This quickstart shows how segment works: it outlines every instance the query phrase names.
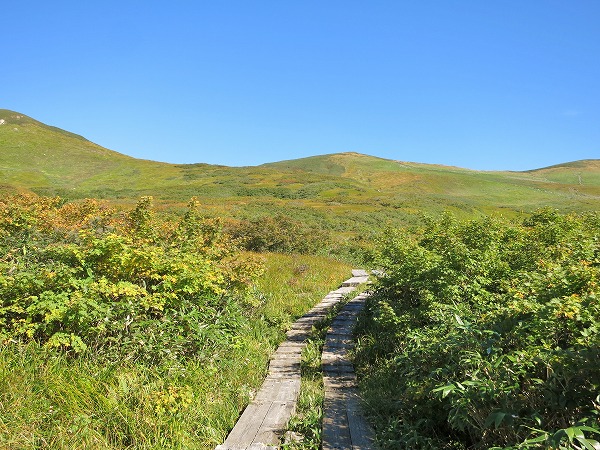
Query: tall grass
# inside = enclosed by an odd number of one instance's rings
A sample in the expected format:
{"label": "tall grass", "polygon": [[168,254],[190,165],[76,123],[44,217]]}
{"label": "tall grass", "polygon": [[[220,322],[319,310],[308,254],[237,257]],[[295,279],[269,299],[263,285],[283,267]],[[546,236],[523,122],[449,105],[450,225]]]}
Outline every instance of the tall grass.
{"label": "tall grass", "polygon": [[184,361],[165,367],[150,367],[129,362],[105,366],[91,355],[72,359],[34,344],[7,344],[0,347],[0,449],[171,449],[212,448],[223,441],[242,410],[262,383],[270,353],[284,337],[284,329],[348,276],[350,267],[342,263],[319,257],[271,254],[265,256],[266,272],[257,285],[253,296],[254,308],[248,312],[248,320],[228,354],[219,356],[208,362]]}

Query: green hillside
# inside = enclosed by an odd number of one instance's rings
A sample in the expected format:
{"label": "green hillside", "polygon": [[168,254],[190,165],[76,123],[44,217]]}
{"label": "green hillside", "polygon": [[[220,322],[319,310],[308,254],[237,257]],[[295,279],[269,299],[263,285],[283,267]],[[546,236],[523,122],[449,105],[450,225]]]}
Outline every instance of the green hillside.
{"label": "green hillside", "polygon": [[395,161],[354,153],[332,154],[266,164],[254,167],[231,167],[201,164],[177,165],[136,159],[104,148],[72,133],[46,125],[22,114],[0,109],[0,192],[30,191],[43,195],[58,195],[71,199],[90,197],[129,201],[148,194],[167,204],[179,204],[194,196],[217,213],[235,216],[270,214],[300,210],[304,213],[325,219],[343,216],[344,220],[377,221],[386,218],[409,220],[423,211],[434,213],[449,209],[460,215],[472,215],[501,211],[508,216],[548,206],[564,210],[591,210],[600,207],[600,160],[579,161],[526,172],[482,172],[452,167]]}

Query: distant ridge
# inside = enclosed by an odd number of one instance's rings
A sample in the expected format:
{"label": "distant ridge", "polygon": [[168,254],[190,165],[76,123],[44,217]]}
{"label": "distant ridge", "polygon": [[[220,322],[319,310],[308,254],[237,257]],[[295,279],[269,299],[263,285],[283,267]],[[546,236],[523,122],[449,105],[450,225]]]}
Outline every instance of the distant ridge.
{"label": "distant ridge", "polygon": [[584,169],[589,170],[600,169],[600,159],[586,159],[582,160],[578,160],[570,162],[562,163],[541,168],[537,169],[528,170],[525,172],[531,172],[547,170],[554,169],[565,169],[563,168],[572,169]]}
{"label": "distant ridge", "polygon": [[44,195],[58,195],[71,199],[93,197],[132,202],[141,195],[151,195],[164,202],[185,202],[194,196],[226,214],[233,214],[233,210],[256,211],[259,204],[288,205],[298,208],[308,208],[316,214],[348,214],[352,211],[394,217],[401,217],[447,209],[468,215],[497,211],[506,214],[516,214],[545,206],[566,210],[597,210],[600,206],[600,159],[575,161],[523,172],[485,172],[446,166],[397,161],[352,152],[321,155],[248,167],[232,167],[203,164],[171,164],[137,159],[102,147],[77,134],[47,125],[21,113],[3,109],[0,113],[0,195],[26,191]]}

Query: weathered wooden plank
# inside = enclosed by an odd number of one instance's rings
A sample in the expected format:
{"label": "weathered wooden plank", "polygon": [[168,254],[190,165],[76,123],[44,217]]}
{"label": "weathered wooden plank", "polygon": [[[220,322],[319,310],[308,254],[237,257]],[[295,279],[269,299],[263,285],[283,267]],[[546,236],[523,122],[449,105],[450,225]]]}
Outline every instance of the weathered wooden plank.
{"label": "weathered wooden plank", "polygon": [[328,376],[325,374],[323,378],[323,381],[326,392],[330,389],[342,389],[347,388],[356,387],[357,383],[356,377],[354,373],[348,373],[344,375],[338,374],[334,376]]}
{"label": "weathered wooden plank", "polygon": [[353,341],[349,336],[343,337],[339,335],[329,335],[329,339],[326,342],[324,348],[336,348],[340,347],[345,348],[351,348],[355,345]]}
{"label": "weathered wooden plank", "polygon": [[349,350],[353,347],[352,334],[356,321],[356,316],[363,308],[368,294],[361,294],[344,306],[339,315],[332,321],[332,325],[328,331],[322,354],[322,365],[325,393],[323,427],[323,450],[367,450],[373,448],[372,432],[360,411],[356,379],[353,364],[348,360]]}
{"label": "weathered wooden plank", "polygon": [[343,372],[353,371],[354,369],[353,365],[344,357],[333,355],[330,354],[322,359],[322,369],[327,372],[338,372],[345,371]]}
{"label": "weathered wooden plank", "polygon": [[360,399],[356,389],[351,389],[346,391],[346,405],[348,422],[353,450],[367,450],[373,448],[374,436],[371,428],[365,419],[360,406]]}
{"label": "weathered wooden plank", "polygon": [[332,325],[338,333],[343,332],[347,332],[345,333],[351,334],[356,324],[356,320],[355,319],[351,320],[343,319],[339,319],[341,320],[333,321]]}
{"label": "weathered wooden plank", "polygon": [[347,304],[345,309],[351,311],[355,313],[358,313],[363,310],[365,306],[363,302],[359,303],[351,303]]}
{"label": "weathered wooden plank", "polygon": [[270,361],[269,367],[269,371],[293,371],[300,370],[300,360],[296,358],[282,358],[280,359],[274,359]]}
{"label": "weathered wooden plank", "polygon": [[[274,450],[278,448],[279,440],[295,408],[300,388],[300,369],[301,351],[314,325],[324,318],[330,308],[341,301],[349,293],[355,290],[354,286],[343,285],[340,288],[327,294],[321,302],[296,321],[287,334],[287,340],[281,344],[274,354],[269,366],[268,375],[254,400],[244,411],[236,425],[222,445],[217,446],[217,450]],[[326,399],[326,406],[334,413],[333,419],[324,419],[337,425],[345,423],[347,440],[339,448],[339,429],[329,432],[333,440],[329,439],[335,446],[326,449],[351,448],[350,433],[347,417],[342,417],[342,413],[334,412],[339,410],[338,405],[345,402],[344,391],[356,384],[355,377],[350,364],[344,360],[344,356],[351,345],[351,333],[355,322],[352,318],[352,314],[360,309],[353,302],[336,323],[336,328],[343,332],[327,334],[331,344],[326,348],[324,359],[324,380],[327,391],[335,390],[339,395],[333,399]],[[364,273],[353,273],[353,279],[364,278]]]}
{"label": "weathered wooden plank", "polygon": [[314,310],[310,311],[310,315],[305,316],[308,317],[315,318],[316,320],[320,320],[324,317],[331,306],[329,305],[324,305],[324,306]]}
{"label": "weathered wooden plank", "polygon": [[283,352],[277,353],[272,360],[292,360],[297,359],[299,360],[301,353],[301,351],[297,352],[292,351],[288,352]]}
{"label": "weathered wooden plank", "polygon": [[217,450],[243,450],[247,448],[251,445],[271,406],[271,402],[253,402],[246,408],[233,429],[223,444],[217,447]]}
{"label": "weathered wooden plank", "polygon": [[340,347],[333,349],[329,347],[327,349],[323,349],[322,356],[322,363],[333,363],[343,361],[347,361],[348,353],[347,349],[343,347]]}
{"label": "weathered wooden plank", "polygon": [[323,418],[322,443],[322,450],[352,449],[352,442],[346,414],[346,404],[344,391],[340,389],[330,389],[327,393],[324,401]]}
{"label": "weathered wooden plank", "polygon": [[286,336],[288,341],[300,342],[304,342],[309,336],[311,331],[307,330],[303,330],[293,329],[286,332]]}
{"label": "weathered wooden plank", "polygon": [[283,378],[290,379],[296,377],[300,377],[300,373],[301,373],[299,369],[287,368],[275,368],[272,370],[270,370],[267,376],[274,379],[279,379]]}
{"label": "weathered wooden plank", "polygon": [[346,311],[342,311],[340,315],[334,319],[334,322],[352,322],[353,324],[357,322],[357,316],[356,318],[357,311],[353,311],[345,310]]}
{"label": "weathered wooden plank", "polygon": [[347,294],[348,294],[354,291],[355,289],[355,287],[351,286],[345,286],[341,288],[340,288],[334,292],[344,295]]}
{"label": "weathered wooden plank", "polygon": [[344,332],[347,333],[352,334],[352,332],[356,324],[356,320],[355,319],[349,320],[345,318],[341,318],[340,320],[333,321],[332,325],[336,333]]}
{"label": "weathered wooden plank", "polygon": [[301,342],[298,342],[286,341],[280,345],[275,353],[279,352],[292,353],[297,352],[301,352],[305,344]]}
{"label": "weathered wooden plank", "polygon": [[348,323],[352,325],[356,324],[357,319],[355,313],[354,314],[350,312],[344,312],[337,317],[333,320],[332,325],[337,326],[340,324]]}
{"label": "weathered wooden plank", "polygon": [[302,350],[303,349],[282,349],[284,350],[279,349],[274,355],[273,359],[290,359],[299,358],[301,354]]}
{"label": "weathered wooden plank", "polygon": [[265,445],[267,444],[259,443],[255,443],[257,444],[252,444],[246,449],[244,450],[278,450],[280,446]]}
{"label": "weathered wooden plank", "polygon": [[339,337],[334,341],[326,341],[323,347],[322,354],[323,355],[329,354],[333,354],[341,356],[347,356],[349,351],[353,347],[353,343],[348,339],[339,340]]}
{"label": "weathered wooden plank", "polygon": [[353,329],[357,322],[357,318],[345,317],[343,316],[338,319],[332,321],[332,327],[334,331],[338,333],[342,330],[352,333]]}
{"label": "weathered wooden plank", "polygon": [[265,380],[262,387],[256,395],[254,401],[258,402],[263,401],[292,401],[297,398],[300,388],[300,378],[292,379],[281,379],[268,377]]}
{"label": "weathered wooden plank", "polygon": [[283,435],[288,421],[293,414],[296,406],[296,400],[284,402],[278,401],[272,401],[270,409],[252,443],[260,443],[273,445],[277,445],[281,436]]}
{"label": "weathered wooden plank", "polygon": [[329,331],[327,335],[340,336],[352,336],[352,331],[355,325],[351,324],[341,324],[334,329]]}
{"label": "weathered wooden plank", "polygon": [[357,322],[357,320],[355,317],[347,316],[342,316],[338,319],[336,319],[332,321],[332,326],[336,331],[340,329],[341,327],[346,326],[350,327],[351,332],[353,328]]}
{"label": "weathered wooden plank", "polygon": [[369,275],[367,271],[363,269],[352,269],[352,276],[355,277],[368,277]]}
{"label": "weathered wooden plank", "polygon": [[297,327],[311,325],[317,321],[320,316],[314,315],[310,315],[312,316],[304,316],[298,319],[292,326],[293,327]]}
{"label": "weathered wooden plank", "polygon": [[368,277],[352,277],[342,283],[342,287],[355,287],[367,282],[368,281]]}
{"label": "weathered wooden plank", "polygon": [[352,366],[347,366],[333,365],[325,364],[322,368],[324,375],[330,377],[342,376],[352,374],[355,372]]}
{"label": "weathered wooden plank", "polygon": [[349,351],[353,345],[345,340],[346,342],[340,343],[342,342],[327,342],[323,347],[322,356],[329,355],[334,355],[344,357],[348,357]]}

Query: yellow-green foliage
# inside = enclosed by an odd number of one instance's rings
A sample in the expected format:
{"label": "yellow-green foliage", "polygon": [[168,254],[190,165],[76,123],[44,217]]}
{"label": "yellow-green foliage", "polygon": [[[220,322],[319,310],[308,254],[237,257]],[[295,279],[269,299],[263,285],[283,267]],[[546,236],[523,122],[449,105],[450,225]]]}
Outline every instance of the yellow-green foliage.
{"label": "yellow-green foliage", "polygon": [[154,219],[149,198],[143,198],[132,212],[119,216],[103,209],[96,202],[85,202],[80,205],[61,206],[61,199],[39,199],[19,195],[0,203],[0,229],[2,257],[0,261],[1,328],[0,337],[3,341],[32,339],[49,347],[60,347],[79,353],[89,350],[113,356],[113,350],[121,357],[159,362],[166,358],[201,357],[228,343],[238,324],[235,318],[242,315],[238,299],[245,296],[251,281],[260,273],[256,261],[240,255],[235,246],[220,233],[218,222],[200,219],[193,201],[187,213],[177,222],[167,222]]}
{"label": "yellow-green foliage", "polygon": [[258,288],[263,303],[262,312],[268,321],[281,323],[283,328],[287,327],[286,321],[293,321],[317,303],[330,291],[338,286],[340,282],[350,275],[351,268],[348,264],[325,257],[301,255],[289,255],[273,253],[268,255],[266,261],[266,273],[258,280]]}

